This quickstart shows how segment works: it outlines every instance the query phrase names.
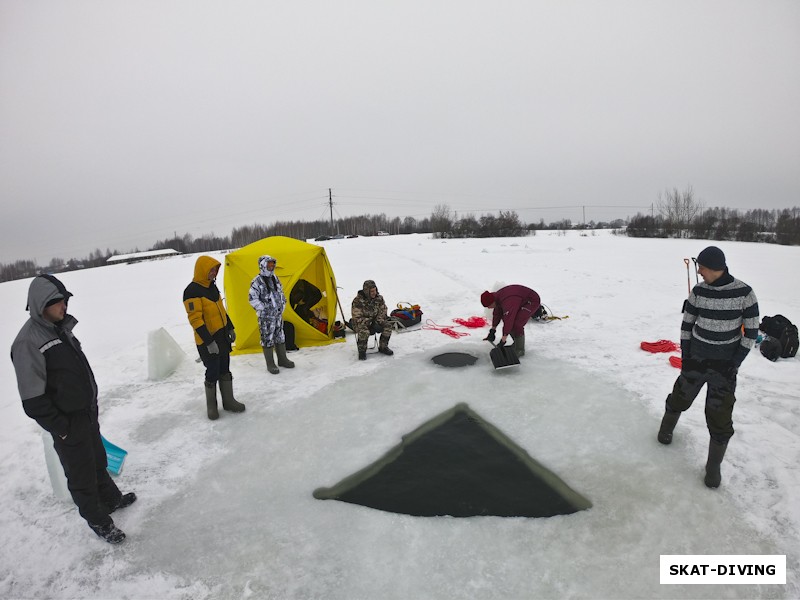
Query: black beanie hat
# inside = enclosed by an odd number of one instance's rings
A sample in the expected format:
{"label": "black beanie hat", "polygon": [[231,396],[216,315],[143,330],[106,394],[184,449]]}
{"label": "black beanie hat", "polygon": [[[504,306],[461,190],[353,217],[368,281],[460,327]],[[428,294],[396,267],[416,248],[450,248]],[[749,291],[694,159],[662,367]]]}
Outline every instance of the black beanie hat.
{"label": "black beanie hat", "polygon": [[715,246],[710,246],[706,248],[698,255],[697,260],[698,264],[714,271],[723,271],[727,269],[725,256],[722,250]]}

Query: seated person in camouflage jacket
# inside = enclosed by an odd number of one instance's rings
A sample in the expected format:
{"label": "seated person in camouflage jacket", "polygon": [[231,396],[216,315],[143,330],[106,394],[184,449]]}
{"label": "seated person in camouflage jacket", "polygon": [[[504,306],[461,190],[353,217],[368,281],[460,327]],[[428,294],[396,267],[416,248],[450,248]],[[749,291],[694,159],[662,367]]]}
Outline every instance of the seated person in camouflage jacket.
{"label": "seated person in camouflage jacket", "polygon": [[371,280],[365,280],[362,289],[357,294],[352,303],[351,313],[352,317],[352,326],[357,336],[356,340],[359,360],[366,360],[367,341],[370,335],[380,333],[378,348],[379,352],[388,356],[394,355],[392,350],[388,346],[392,331],[392,326],[388,318],[386,302],[378,292],[375,282]]}

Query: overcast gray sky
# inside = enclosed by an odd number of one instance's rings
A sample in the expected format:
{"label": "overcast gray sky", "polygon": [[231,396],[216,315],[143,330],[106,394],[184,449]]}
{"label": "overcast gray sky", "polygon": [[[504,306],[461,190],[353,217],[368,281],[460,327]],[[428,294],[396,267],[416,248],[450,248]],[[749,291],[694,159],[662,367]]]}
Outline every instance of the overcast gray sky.
{"label": "overcast gray sky", "polygon": [[94,249],[140,250],[175,233],[228,235],[234,226],[288,219],[328,219],[327,188],[333,188],[335,216],[374,213],[425,218],[436,204],[447,204],[461,214],[516,209],[524,221],[573,219],[602,220],[632,215],[656,202],[666,188],[691,186],[704,205],[740,208],[782,208],[800,205],[800,2],[795,0],[647,1],[366,0],[362,1],[180,0],[0,0],[0,263],[23,258],[84,257]]}

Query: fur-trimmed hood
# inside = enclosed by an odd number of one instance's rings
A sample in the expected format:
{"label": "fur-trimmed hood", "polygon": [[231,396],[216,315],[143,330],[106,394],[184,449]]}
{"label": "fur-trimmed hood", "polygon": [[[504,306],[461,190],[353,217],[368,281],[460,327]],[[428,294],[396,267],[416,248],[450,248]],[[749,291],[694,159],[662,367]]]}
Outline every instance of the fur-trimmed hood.
{"label": "fur-trimmed hood", "polygon": [[259,272],[260,276],[269,277],[276,276],[274,270],[268,270],[268,262],[275,262],[275,270],[277,267],[277,259],[269,255],[265,255],[258,258]]}

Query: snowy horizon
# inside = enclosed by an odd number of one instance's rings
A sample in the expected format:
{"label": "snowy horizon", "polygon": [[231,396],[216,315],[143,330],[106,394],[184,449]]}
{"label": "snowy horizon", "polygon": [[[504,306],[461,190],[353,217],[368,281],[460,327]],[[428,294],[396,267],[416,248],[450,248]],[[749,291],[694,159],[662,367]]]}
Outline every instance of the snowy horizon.
{"label": "snowy horizon", "polygon": [[[356,361],[355,339],[292,353],[296,368],[270,376],[260,353],[232,357],[234,393],[247,412],[206,419],[202,372],[181,300],[198,254],[57,274],[71,292],[70,312],[80,321],[75,329],[99,382],[101,432],[130,453],[117,482],[123,492],[136,491],[138,502],[113,516],[129,538],[113,548],[91,532],[72,504],[55,498],[45,466],[41,429],[22,410],[11,360],[0,361],[5,432],[0,438],[0,527],[5,543],[0,551],[0,598],[99,598],[452,599],[595,598],[792,598],[800,597],[800,452],[799,359],[770,362],[753,349],[740,370],[732,439],[723,463],[721,488],[709,491],[702,483],[708,438],[703,412],[704,392],[680,420],[671,447],[655,441],[665,399],[678,372],[664,355],[641,351],[641,341],[679,340],[682,303],[695,279],[682,262],[712,243],[724,249],[731,274],[754,287],[762,316],[780,314],[800,322],[800,293],[791,273],[800,259],[800,248],[761,244],[628,238],[605,231],[545,231],[526,238],[436,240],[425,234],[324,241],[345,310],[365,279],[374,279],[390,308],[401,301],[421,304],[424,321],[452,327],[455,319],[489,315],[479,303],[480,292],[516,282],[534,288],[558,320],[526,326],[527,353],[517,370],[493,371],[483,329],[454,328],[469,335],[457,339],[423,328],[392,335],[393,358],[371,352],[366,362]],[[332,485],[383,455],[414,428],[463,401],[593,503],[591,509],[552,518],[412,517],[311,497],[315,488]],[[787,585],[659,585],[659,557],[663,554],[784,554],[787,561]],[[186,354],[175,372],[162,381],[147,380],[148,333],[163,328]],[[0,328],[7,350],[24,320],[29,279],[0,283],[0,304],[7,316]],[[446,351],[467,351],[480,357],[472,367],[445,369],[432,363],[431,356]]]}

